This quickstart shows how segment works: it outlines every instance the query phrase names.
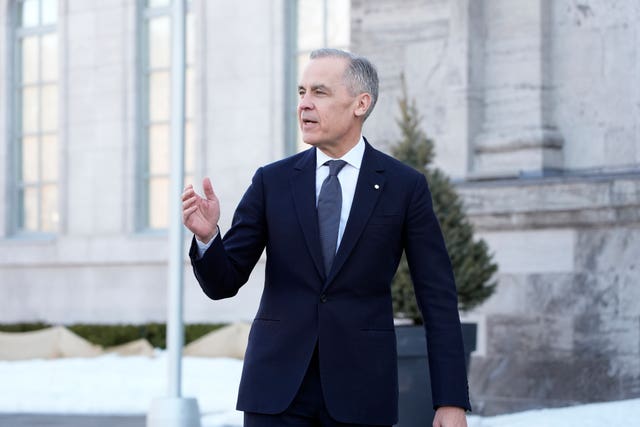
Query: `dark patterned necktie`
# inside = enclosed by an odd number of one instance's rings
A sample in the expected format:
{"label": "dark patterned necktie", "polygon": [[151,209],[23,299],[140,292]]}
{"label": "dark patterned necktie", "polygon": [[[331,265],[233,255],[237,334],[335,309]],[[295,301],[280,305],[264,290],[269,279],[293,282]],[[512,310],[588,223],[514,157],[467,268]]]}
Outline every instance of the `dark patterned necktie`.
{"label": "dark patterned necktie", "polygon": [[342,205],[342,195],[340,183],[337,176],[340,171],[347,163],[342,160],[330,160],[323,164],[329,166],[329,176],[323,181],[319,195],[317,210],[320,239],[321,243],[325,270],[325,274],[328,276],[330,272],[336,252],[341,209]]}

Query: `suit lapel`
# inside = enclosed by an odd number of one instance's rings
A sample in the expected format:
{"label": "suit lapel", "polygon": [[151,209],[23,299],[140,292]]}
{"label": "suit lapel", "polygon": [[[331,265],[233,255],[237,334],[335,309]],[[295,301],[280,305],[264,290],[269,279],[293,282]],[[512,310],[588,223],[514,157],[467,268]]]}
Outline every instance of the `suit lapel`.
{"label": "suit lapel", "polygon": [[375,151],[367,142],[359,174],[351,209],[344,233],[333,264],[332,269],[325,283],[325,289],[335,277],[347,259],[360,237],[375,207],[384,188],[385,178],[383,173],[384,169],[379,163]]}
{"label": "suit lapel", "polygon": [[319,275],[324,278],[324,265],[323,265],[317,220],[315,191],[316,167],[316,154],[315,148],[307,151],[295,165],[291,180],[291,186],[297,215],[308,248]]}

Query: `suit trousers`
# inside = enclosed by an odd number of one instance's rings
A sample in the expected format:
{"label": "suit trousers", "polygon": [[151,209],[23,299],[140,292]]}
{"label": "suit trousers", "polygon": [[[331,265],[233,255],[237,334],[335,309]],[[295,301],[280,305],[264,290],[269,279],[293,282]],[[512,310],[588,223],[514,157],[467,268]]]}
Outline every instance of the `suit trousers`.
{"label": "suit trousers", "polygon": [[369,425],[344,423],[334,420],[328,413],[324,399],[319,371],[318,350],[317,345],[300,388],[289,407],[281,414],[264,414],[245,412],[244,417],[244,427],[390,427],[392,426]]}

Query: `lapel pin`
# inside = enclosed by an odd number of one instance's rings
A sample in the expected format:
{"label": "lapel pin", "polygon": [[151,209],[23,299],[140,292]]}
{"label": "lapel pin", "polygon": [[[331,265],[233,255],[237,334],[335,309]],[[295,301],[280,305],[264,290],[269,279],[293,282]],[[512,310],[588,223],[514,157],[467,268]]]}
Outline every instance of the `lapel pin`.
{"label": "lapel pin", "polygon": [[378,184],[375,184],[374,187],[377,191],[380,187]]}

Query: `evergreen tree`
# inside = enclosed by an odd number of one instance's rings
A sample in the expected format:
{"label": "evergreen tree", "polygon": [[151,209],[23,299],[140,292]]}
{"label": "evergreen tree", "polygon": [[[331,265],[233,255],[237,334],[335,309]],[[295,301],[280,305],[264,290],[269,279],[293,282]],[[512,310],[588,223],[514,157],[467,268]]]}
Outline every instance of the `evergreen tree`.
{"label": "evergreen tree", "polygon": [[[494,292],[496,284],[493,278],[498,266],[493,262],[486,243],[482,240],[474,240],[473,227],[466,216],[462,202],[450,180],[443,172],[431,165],[434,157],[434,144],[420,127],[421,118],[414,101],[409,102],[403,83],[403,96],[399,100],[400,116],[397,120],[403,137],[393,149],[393,156],[424,174],[427,178],[433,201],[434,211],[440,223],[451,260],[456,281],[460,309],[464,311],[469,310],[485,301]],[[406,259],[404,254],[393,282],[392,291],[394,310],[397,317],[413,319],[416,323],[423,323],[417,305]]]}

